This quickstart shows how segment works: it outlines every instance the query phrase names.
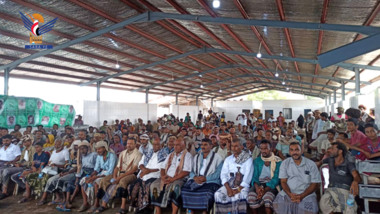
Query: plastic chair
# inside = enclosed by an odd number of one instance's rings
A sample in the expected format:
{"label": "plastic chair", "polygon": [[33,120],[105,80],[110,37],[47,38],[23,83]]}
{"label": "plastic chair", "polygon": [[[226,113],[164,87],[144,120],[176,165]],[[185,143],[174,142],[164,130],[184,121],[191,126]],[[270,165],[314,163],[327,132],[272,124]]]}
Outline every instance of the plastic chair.
{"label": "plastic chair", "polygon": [[359,184],[359,197],[363,199],[364,199],[364,202],[365,210],[363,213],[369,214],[369,201],[378,201],[379,198],[380,200],[380,185],[372,185],[368,184],[368,175],[364,173],[380,173],[380,161],[368,160],[364,161],[357,161],[356,165],[359,172],[363,179],[363,184]]}

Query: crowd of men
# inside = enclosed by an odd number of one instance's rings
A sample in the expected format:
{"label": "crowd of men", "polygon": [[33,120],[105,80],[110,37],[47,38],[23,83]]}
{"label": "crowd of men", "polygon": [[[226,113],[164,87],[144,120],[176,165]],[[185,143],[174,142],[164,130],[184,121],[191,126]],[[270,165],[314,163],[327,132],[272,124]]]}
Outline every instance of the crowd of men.
{"label": "crowd of men", "polygon": [[[53,205],[59,211],[70,211],[74,209],[80,212],[100,213],[108,209],[112,200],[116,198],[121,198],[119,213],[131,211],[138,213],[151,213],[153,208],[159,214],[163,208],[171,208],[173,214],[182,208],[187,209],[192,213],[207,213],[215,206],[215,213],[277,213],[281,214],[331,212],[355,213],[357,209],[356,201],[349,200],[358,195],[358,184],[361,180],[359,173],[355,168],[355,160],[380,159],[380,140],[377,127],[373,122],[373,116],[365,113],[365,108],[351,108],[346,111],[338,106],[338,113],[330,116],[325,112],[315,110],[307,115],[301,125],[299,120],[287,123],[281,112],[277,118],[272,117],[267,120],[258,119],[251,114],[239,114],[235,121],[225,121],[225,114],[218,115],[211,111],[203,115],[201,111],[195,121],[187,114],[183,120],[171,115],[165,115],[154,123],[140,119],[134,124],[129,120],[117,120],[110,126],[106,120],[100,128],[91,127],[87,130],[74,131],[69,125],[61,132],[56,124],[51,131],[47,131],[40,124],[34,132],[30,126],[21,134],[18,124],[10,134],[4,127],[0,132],[0,179],[1,189],[0,200],[10,196],[11,189],[16,183],[19,189],[25,189],[22,199],[17,202],[22,203],[32,200],[32,195],[40,195],[36,206]],[[328,183],[318,203],[316,191],[324,176],[329,176]],[[323,164],[328,165],[328,173],[321,176],[319,168]],[[74,199],[82,197],[81,207],[73,207]],[[372,177],[371,182],[380,183],[378,178]],[[51,194],[55,195],[54,200],[48,201]]]}

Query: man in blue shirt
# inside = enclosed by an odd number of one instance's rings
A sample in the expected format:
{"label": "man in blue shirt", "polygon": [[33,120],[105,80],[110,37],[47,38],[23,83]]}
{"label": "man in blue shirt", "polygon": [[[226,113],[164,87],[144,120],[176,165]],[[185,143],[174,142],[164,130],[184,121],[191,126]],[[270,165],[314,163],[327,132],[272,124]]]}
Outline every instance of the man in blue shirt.
{"label": "man in blue shirt", "polygon": [[[104,141],[100,141],[96,143],[95,148],[98,154],[95,165],[94,172],[89,176],[82,179],[80,183],[82,186],[81,190],[83,199],[83,203],[79,210],[77,211],[81,212],[86,210],[91,206],[88,202],[88,198],[91,193],[90,189],[94,186],[94,192],[96,196],[99,186],[100,182],[102,178],[112,174],[115,167],[117,158],[115,154],[109,151],[108,144]],[[96,209],[96,206],[93,206],[90,211],[95,213]]]}

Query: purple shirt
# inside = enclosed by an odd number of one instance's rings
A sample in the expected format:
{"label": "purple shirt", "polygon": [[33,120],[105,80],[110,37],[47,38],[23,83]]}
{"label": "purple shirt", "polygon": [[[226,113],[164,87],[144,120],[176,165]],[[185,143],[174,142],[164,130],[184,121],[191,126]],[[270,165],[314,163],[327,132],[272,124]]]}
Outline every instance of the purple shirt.
{"label": "purple shirt", "polygon": [[123,145],[120,143],[116,144],[114,143],[110,145],[110,147],[113,151],[114,149],[114,151],[117,156],[125,149]]}

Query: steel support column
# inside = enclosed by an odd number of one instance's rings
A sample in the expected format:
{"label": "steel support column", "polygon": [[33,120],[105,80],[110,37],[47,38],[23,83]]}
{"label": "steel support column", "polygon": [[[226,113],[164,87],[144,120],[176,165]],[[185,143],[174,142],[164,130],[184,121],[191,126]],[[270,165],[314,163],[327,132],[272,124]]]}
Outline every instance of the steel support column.
{"label": "steel support column", "polygon": [[97,82],[97,96],[96,100],[99,101],[100,101],[100,88],[101,82]]}
{"label": "steel support column", "polygon": [[196,106],[199,106],[199,98],[200,97],[196,96]]}
{"label": "steel support column", "polygon": [[345,101],[345,84],[342,80],[341,87],[341,97],[342,101]]}
{"label": "steel support column", "polygon": [[356,95],[360,95],[360,75],[359,68],[355,67],[354,69],[355,73],[355,91]]}
{"label": "steel support column", "polygon": [[337,94],[336,90],[334,90],[333,95],[333,103],[337,103]]}
{"label": "steel support column", "polygon": [[176,93],[176,101],[175,99],[176,105],[178,105],[178,97],[179,93]]}
{"label": "steel support column", "polygon": [[145,103],[148,104],[149,102],[149,89],[146,89],[146,96]]}
{"label": "steel support column", "polygon": [[8,68],[7,67],[4,71],[4,95],[7,96],[9,95],[9,77],[10,69]]}
{"label": "steel support column", "polygon": [[213,107],[214,98],[211,98],[211,107]]}
{"label": "steel support column", "polygon": [[329,105],[331,105],[331,94],[329,94],[328,97]]}

